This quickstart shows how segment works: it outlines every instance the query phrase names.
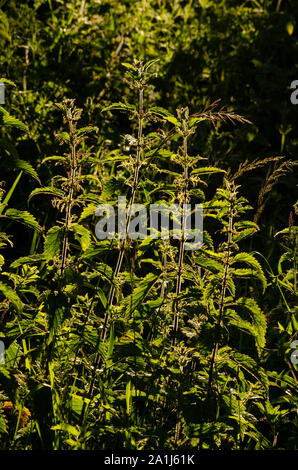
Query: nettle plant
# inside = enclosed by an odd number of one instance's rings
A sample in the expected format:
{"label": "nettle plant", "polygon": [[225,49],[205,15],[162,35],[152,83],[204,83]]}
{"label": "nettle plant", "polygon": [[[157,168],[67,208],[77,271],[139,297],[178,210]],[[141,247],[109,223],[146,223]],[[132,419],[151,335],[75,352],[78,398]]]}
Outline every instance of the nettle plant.
{"label": "nettle plant", "polygon": [[[257,224],[242,218],[246,211],[252,209],[245,198],[238,196],[239,188],[231,175],[226,175],[223,188],[218,189],[213,199],[204,203],[204,217],[214,219],[219,226],[219,231],[226,239],[215,242],[208,230],[204,230],[204,244],[200,249],[187,256],[182,267],[178,264],[177,282],[184,280],[185,288],[178,292],[172,313],[175,318],[180,317],[176,322],[177,345],[173,353],[168,347],[168,358],[171,363],[176,355],[177,364],[188,356],[183,372],[188,369],[189,383],[183,392],[175,377],[169,382],[174,390],[178,389],[175,406],[178,411],[179,420],[176,424],[174,441],[176,445],[185,442],[186,436],[193,435],[192,442],[204,447],[204,439],[209,440],[212,433],[223,431],[222,440],[218,438],[216,445],[222,446],[228,438],[230,430],[233,436],[232,445],[242,446],[246,435],[251,440],[264,441],[255,427],[252,411],[256,403],[268,395],[268,383],[265,372],[259,365],[260,356],[265,345],[266,319],[257,302],[259,292],[258,283],[263,293],[266,288],[266,280],[260,264],[252,254],[239,250],[239,242],[257,232]],[[223,420],[230,413],[230,429]],[[233,420],[237,422],[236,428],[232,426]],[[254,339],[255,349],[251,342],[250,337]],[[195,406],[199,397],[200,406]]]}
{"label": "nettle plant", "polygon": [[[13,241],[10,235],[4,231],[8,223],[17,222],[22,224],[37,232],[41,232],[41,228],[34,216],[27,211],[14,209],[10,207],[10,201],[24,172],[29,176],[40,182],[37,174],[34,168],[27,162],[20,158],[15,147],[5,134],[6,128],[14,128],[24,132],[28,131],[26,125],[19,120],[9,114],[7,110],[1,106],[0,109],[0,126],[2,127],[4,136],[0,140],[0,147],[1,151],[0,164],[8,167],[16,169],[18,173],[10,188],[6,192],[6,181],[0,181],[0,249],[4,249],[8,247],[13,248]],[[11,304],[18,312],[22,312],[22,302],[18,294],[15,289],[16,285],[5,281],[10,280],[15,281],[11,273],[1,272],[0,291],[4,299],[0,301],[2,306],[1,319],[3,320]],[[0,272],[5,264],[4,255],[0,255]],[[13,82],[2,78],[1,82],[15,87]]]}
{"label": "nettle plant", "polygon": [[279,241],[282,248],[283,252],[278,261],[277,268],[277,272],[275,275],[270,266],[269,275],[272,280],[272,284],[280,295],[280,301],[273,310],[274,316],[278,317],[282,310],[284,314],[277,321],[279,336],[277,340],[278,346],[282,354],[290,368],[293,379],[296,380],[296,376],[295,371],[289,357],[291,353],[291,346],[293,342],[297,340],[298,320],[297,295],[297,259],[298,229],[294,222],[294,216],[297,215],[297,201],[294,207],[295,212],[291,211],[289,215],[289,223],[288,227],[276,233],[275,236]]}
{"label": "nettle plant", "polygon": [[[146,99],[156,61],[123,64],[127,72],[127,82],[137,95],[136,104],[115,103],[102,110],[104,116],[113,111],[127,114],[132,133],[123,135],[120,146],[111,150],[108,143],[101,140],[97,149],[89,145],[87,137],[97,132],[95,127],[79,127],[82,110],[77,108],[73,100],[66,99],[56,107],[62,112],[64,129],[56,133],[62,153],[44,159],[43,163],[53,167],[49,183],[32,191],[28,198],[31,210],[35,212],[34,199],[50,195],[52,206],[42,223],[43,233],[32,215],[26,212],[26,218],[36,230],[29,254],[14,261],[10,267],[16,293],[11,289],[6,291],[6,304],[12,305],[4,330],[9,342],[5,394],[18,408],[31,410],[33,420],[24,428],[15,422],[11,444],[7,435],[6,448],[21,448],[30,444],[30,436],[34,436],[42,448],[64,449],[165,448],[270,448],[277,445],[278,421],[285,413],[277,407],[270,409],[270,382],[263,364],[268,319],[258,304],[268,285],[257,255],[242,247],[251,236],[259,230],[258,225],[247,217],[252,208],[242,194],[238,181],[244,174],[277,159],[277,157],[242,163],[235,174],[210,165],[207,158],[192,154],[192,143],[204,121],[219,126],[221,122],[250,123],[242,117],[219,107],[219,102],[209,103],[198,113],[190,114],[188,106],[178,109],[175,116],[162,107],[148,107]],[[203,244],[196,250],[186,250],[186,233],[184,216],[179,239],[149,238],[134,241],[129,238],[129,227],[135,215],[132,208],[137,204],[178,204],[183,217],[184,204],[202,204],[204,213]],[[127,196],[125,237],[120,238],[117,230],[113,239],[99,240],[95,237],[96,213],[98,204],[112,204],[117,209],[118,196]],[[221,180],[218,189],[211,196],[207,182],[215,175]],[[270,432],[262,427],[262,421],[272,415]],[[56,222],[48,226],[52,211]],[[17,379],[21,386],[17,394],[15,385]],[[290,274],[283,282],[293,282]],[[3,214],[11,217],[5,206]],[[22,375],[17,375],[16,366]]]}
{"label": "nettle plant", "polygon": [[[130,241],[124,240],[121,245],[114,274],[118,279],[128,277],[132,290],[131,296],[118,297],[113,307],[115,285],[110,288],[104,322],[102,340],[108,324],[110,325],[110,341],[117,358],[125,345],[135,351],[135,355],[126,354],[131,377],[126,388],[126,398],[133,424],[144,423],[144,415],[140,421],[140,412],[132,407],[134,396],[136,405],[144,393],[156,408],[156,399],[143,375],[144,361],[152,369],[152,364],[159,363],[159,377],[152,373],[155,379],[154,388],[159,387],[161,400],[157,407],[157,412],[165,414],[164,420],[169,424],[173,418],[173,411],[177,415],[172,424],[174,431],[170,438],[171,446],[183,445],[189,438],[189,433],[207,435],[209,439],[215,428],[220,428],[220,423],[207,427],[203,422],[207,415],[198,407],[200,425],[192,427],[185,423],[191,405],[187,399],[187,394],[205,401],[207,406],[216,395],[219,403],[210,409],[209,419],[216,419],[222,408],[225,413],[228,402],[237,422],[235,439],[242,445],[245,434],[252,439],[261,440],[252,420],[239,418],[239,394],[242,393],[241,414],[245,412],[250,395],[256,401],[269,392],[265,374],[256,362],[265,344],[266,320],[254,297],[256,288],[254,281],[260,282],[263,291],[266,287],[266,280],[260,264],[253,255],[239,250],[238,242],[254,233],[259,227],[253,222],[240,219],[250,207],[245,199],[238,196],[235,179],[243,174],[246,168],[240,168],[237,175],[226,177],[223,188],[219,189],[212,201],[204,203],[205,217],[213,217],[222,227],[228,238],[215,249],[211,235],[204,231],[204,245],[197,253],[185,254],[184,224],[180,242],[176,247],[167,241],[144,241],[134,248]],[[115,103],[105,110],[122,110],[137,118],[137,137],[126,134],[125,138],[137,152],[120,166],[130,170],[131,195],[128,207],[128,226],[130,218],[130,209],[135,200],[145,198],[148,204],[162,200],[159,194],[168,194],[167,202],[178,201],[180,207],[199,195],[201,201],[205,199],[204,193],[198,186],[204,187],[204,176],[224,171],[219,168],[201,165],[202,156],[189,156],[189,141],[201,121],[233,121],[247,122],[242,116],[216,109],[217,102],[208,106],[200,113],[190,116],[188,108],[178,109],[176,117],[163,108],[155,107],[144,110],[144,89],[150,64],[137,63],[133,65],[126,64],[134,87],[138,89],[139,97],[138,107],[122,103]],[[156,133],[143,134],[145,126],[155,121],[154,116],[161,118],[163,122],[173,124],[172,129]],[[255,344],[255,359],[238,351],[244,341],[243,333],[253,337]],[[143,263],[150,266],[151,273],[141,278],[136,277]],[[125,322],[124,332],[117,332],[119,344],[115,343],[115,329],[121,320]],[[128,260],[130,272],[120,273],[125,254]],[[197,374],[204,378],[200,387],[190,386]],[[176,379],[177,370],[186,375],[186,384]],[[158,259],[142,259],[146,252],[154,254]],[[181,172],[168,169],[166,161],[179,168]],[[171,387],[171,403],[163,387]],[[163,146],[173,139],[176,151],[171,151],[171,145]],[[228,346],[230,338],[238,335],[238,341]],[[238,280],[246,279],[244,293]],[[96,368],[102,362],[100,352],[96,359]],[[95,373],[89,392],[93,392],[95,381]],[[166,175],[166,182],[159,180],[159,174]],[[228,385],[235,387],[234,398]],[[252,286],[246,286],[249,279],[254,282]],[[196,440],[203,446],[204,438]],[[202,368],[197,371],[199,358]],[[151,178],[143,168],[152,172]],[[255,167],[265,164],[257,161]],[[256,398],[254,390],[261,392]],[[183,281],[188,286],[182,290]],[[130,434],[130,446],[134,440]],[[145,296],[149,299],[144,305]]]}

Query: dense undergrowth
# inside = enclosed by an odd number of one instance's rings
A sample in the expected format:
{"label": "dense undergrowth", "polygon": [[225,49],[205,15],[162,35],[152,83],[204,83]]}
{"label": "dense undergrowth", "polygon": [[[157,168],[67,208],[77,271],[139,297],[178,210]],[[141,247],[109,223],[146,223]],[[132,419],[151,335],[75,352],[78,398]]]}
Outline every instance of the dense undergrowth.
{"label": "dense undergrowth", "polygon": [[[292,112],[291,105],[280,111],[283,92],[275,93],[277,85],[270,79],[265,96],[253,85],[269,71],[279,74],[274,53],[264,66],[260,60],[265,54],[266,36],[275,28],[287,38],[292,36],[294,7],[290,1],[285,12],[273,2],[227,7],[226,2],[141,2],[25,2],[21,11],[14,2],[1,2],[1,75],[6,85],[6,103],[0,107],[1,138],[0,143],[0,336],[5,346],[5,364],[0,365],[0,449],[296,449],[298,428],[297,367],[290,344],[297,338],[297,205],[295,195],[295,130],[291,133]],[[128,230],[134,204],[203,204],[203,244],[198,250],[187,250],[185,237],[99,240],[96,236],[97,207],[101,204],[117,205],[118,195],[127,197]],[[249,65],[242,61],[247,46],[252,57]],[[278,49],[287,50],[285,43],[279,38]],[[250,81],[251,63],[257,69]],[[233,53],[222,38],[233,43]],[[262,43],[256,47],[256,36]]]}

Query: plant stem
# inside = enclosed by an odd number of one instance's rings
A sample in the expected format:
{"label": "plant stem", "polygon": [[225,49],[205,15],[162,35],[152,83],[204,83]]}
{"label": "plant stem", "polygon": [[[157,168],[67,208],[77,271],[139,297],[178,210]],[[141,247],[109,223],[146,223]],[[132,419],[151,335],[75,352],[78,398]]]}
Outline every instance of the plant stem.
{"label": "plant stem", "polygon": [[68,232],[71,219],[72,202],[73,198],[75,181],[76,175],[76,146],[75,139],[73,121],[70,109],[68,111],[67,115],[69,123],[69,128],[71,151],[71,159],[70,182],[70,186],[68,195],[67,200],[66,213],[64,229],[64,233],[62,251],[62,259],[61,263],[60,274],[62,275],[64,271],[66,263],[68,246]]}
{"label": "plant stem", "polygon": [[[231,248],[233,228],[233,208],[234,198],[232,198],[230,202],[229,214],[228,229],[228,237],[226,255],[224,266],[224,273],[223,280],[221,288],[218,321],[216,326],[217,328],[217,333],[222,320],[224,309],[224,301],[227,287],[228,273],[229,275],[230,260]],[[207,393],[207,397],[211,396],[210,395],[213,377],[213,372],[219,345],[217,340],[213,348],[210,367]]]}
{"label": "plant stem", "polygon": [[[139,101],[138,124],[138,132],[137,149],[134,170],[132,191],[128,207],[128,212],[126,222],[125,234],[124,239],[121,244],[116,266],[113,275],[113,279],[117,279],[120,273],[127,245],[126,242],[129,226],[131,219],[131,213],[139,181],[139,172],[143,147],[143,131],[144,109],[143,101],[144,95],[144,88],[141,82],[139,89]],[[115,294],[115,287],[113,284],[109,291],[107,302],[107,306],[104,317],[102,330],[99,339],[100,340],[104,341],[106,337],[109,315],[111,306],[112,306]],[[96,374],[96,369],[98,368],[101,358],[99,353],[97,353],[94,364],[93,373],[88,392],[89,396],[91,396],[93,391]]]}
{"label": "plant stem", "polygon": [[[175,298],[173,307],[174,313],[173,335],[172,342],[172,346],[174,347],[176,342],[176,338],[178,330],[179,320],[179,302],[177,299],[181,292],[182,276],[182,271],[184,258],[185,240],[185,221],[186,219],[184,210],[182,208],[182,224],[181,237],[179,249],[178,271],[177,276],[176,283]],[[188,142],[188,135],[186,127],[186,122],[184,119],[183,123],[184,127],[183,150],[183,155],[185,163],[184,170],[184,188],[182,206],[187,203],[188,199],[187,192],[188,194],[188,178],[189,180],[187,160],[188,152],[187,146]]]}
{"label": "plant stem", "polygon": [[[129,225],[131,220],[131,213],[134,202],[139,180],[139,172],[142,152],[143,150],[143,114],[144,116],[143,104],[144,90],[142,85],[139,90],[139,103],[138,126],[138,133],[137,150],[134,171],[132,191],[128,207],[128,212],[126,221],[125,236],[123,241],[122,241],[115,270],[113,276],[114,279],[117,279],[121,270],[122,265],[125,252],[126,248],[126,240],[128,232]],[[108,307],[105,314],[101,338],[104,342],[106,335],[107,329],[107,325],[109,314],[109,309],[113,303],[115,293],[115,289],[114,285],[112,285],[109,292],[108,301]]]}

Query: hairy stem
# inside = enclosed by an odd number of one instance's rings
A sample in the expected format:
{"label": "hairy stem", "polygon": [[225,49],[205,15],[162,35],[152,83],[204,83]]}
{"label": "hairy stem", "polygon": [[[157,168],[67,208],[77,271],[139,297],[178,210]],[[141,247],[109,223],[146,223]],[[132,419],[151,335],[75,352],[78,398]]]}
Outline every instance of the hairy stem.
{"label": "hairy stem", "polygon": [[[173,307],[174,313],[173,335],[172,342],[172,346],[175,346],[178,329],[179,321],[179,303],[177,299],[181,292],[182,276],[182,271],[184,258],[185,240],[185,221],[186,217],[183,209],[182,210],[182,215],[183,213],[182,222],[181,238],[180,243],[179,250],[178,271],[176,281],[175,299]],[[188,170],[188,166],[185,162],[184,173],[184,191],[183,193],[182,208],[183,204],[187,203],[188,199],[187,192],[188,194],[188,177],[189,179]],[[188,135],[186,129],[186,123],[184,120],[184,127],[183,150],[183,156],[186,163],[188,153],[187,145],[188,141]]]}
{"label": "hairy stem", "polygon": [[71,214],[74,189],[76,174],[76,147],[74,131],[73,120],[71,115],[71,111],[69,109],[68,113],[69,127],[70,138],[71,152],[71,158],[70,181],[70,185],[67,200],[66,210],[66,214],[64,228],[64,233],[62,249],[62,259],[61,263],[60,274],[62,275],[64,271],[66,263],[68,247],[68,232],[71,219]]}
{"label": "hairy stem", "polygon": [[[228,276],[229,272],[230,262],[231,249],[233,226],[233,199],[230,203],[229,217],[228,226],[228,236],[227,245],[226,256],[224,264],[224,270],[223,281],[221,287],[220,299],[219,308],[219,312],[217,325],[217,331],[220,325],[223,316],[224,308],[224,301],[226,293]],[[217,340],[213,348],[209,373],[208,387],[207,396],[209,397],[210,395],[213,377],[214,367],[216,360],[216,356],[218,351],[219,343]]]}
{"label": "hairy stem", "polygon": [[[132,189],[132,193],[129,201],[124,240],[122,241],[115,270],[113,275],[114,279],[117,279],[121,270],[122,265],[125,252],[126,248],[126,240],[128,232],[129,225],[131,220],[131,215],[132,207],[134,203],[139,179],[139,173],[141,158],[143,147],[143,117],[144,113],[143,106],[143,96],[144,90],[142,86],[139,90],[139,104],[138,127],[138,137],[136,158],[135,163]],[[105,314],[102,332],[101,337],[102,340],[105,340],[107,328],[107,324],[109,315],[109,309],[113,302],[115,294],[115,289],[114,285],[112,285],[109,292],[108,301],[108,307]]]}
{"label": "hairy stem", "polygon": [[[116,266],[113,275],[113,279],[117,279],[121,270],[122,265],[127,245],[126,240],[131,219],[131,213],[134,202],[139,180],[139,173],[142,153],[143,151],[143,131],[144,109],[143,103],[144,91],[143,85],[140,85],[139,90],[139,102],[138,125],[138,134],[137,149],[134,170],[132,190],[128,208],[126,223],[125,234],[124,238],[121,244]],[[110,309],[113,303],[115,294],[115,287],[113,284],[109,291],[107,302],[107,306],[103,322],[101,334],[99,339],[103,341],[105,340],[107,331]],[[93,391],[97,369],[100,362],[100,356],[98,353],[95,359],[92,378],[90,383],[89,392],[89,396],[91,396]]]}

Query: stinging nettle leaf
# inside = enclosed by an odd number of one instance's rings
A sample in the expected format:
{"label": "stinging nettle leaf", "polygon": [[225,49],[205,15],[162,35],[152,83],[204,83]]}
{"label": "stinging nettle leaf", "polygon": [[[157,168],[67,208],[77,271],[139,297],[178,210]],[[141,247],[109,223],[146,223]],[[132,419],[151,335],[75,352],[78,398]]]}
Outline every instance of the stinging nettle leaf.
{"label": "stinging nettle leaf", "polygon": [[22,302],[19,297],[13,289],[9,286],[1,282],[0,283],[0,291],[14,306],[19,313],[22,311],[23,307],[23,306]]}
{"label": "stinging nettle leaf", "polygon": [[265,290],[267,286],[267,282],[264,273],[260,264],[254,257],[254,256],[250,254],[245,252],[241,252],[241,253],[236,254],[231,261],[231,265],[237,262],[241,262],[246,264],[253,268],[254,270],[258,272],[258,276],[259,278],[262,282],[264,290]]}
{"label": "stinging nettle leaf", "polygon": [[231,270],[233,276],[239,277],[242,278],[249,278],[254,277],[260,281],[262,285],[263,289],[263,293],[265,292],[267,285],[266,279],[263,272],[255,269],[239,268],[241,269],[234,269],[233,271]]}
{"label": "stinging nettle leaf", "polygon": [[103,111],[101,112],[115,110],[131,111],[135,111],[136,110],[136,106],[127,104],[119,102],[118,103],[114,103],[107,107],[101,110]]}
{"label": "stinging nettle leaf", "polygon": [[165,109],[161,107],[151,107],[149,111],[154,114],[170,122],[176,126],[177,127],[181,127],[181,124],[178,119]]}
{"label": "stinging nettle leaf", "polygon": [[44,255],[46,260],[48,261],[52,259],[58,254],[60,253],[61,244],[63,239],[64,231],[64,227],[54,226],[47,232],[47,233],[44,245]]}
{"label": "stinging nettle leaf", "polygon": [[94,216],[96,211],[97,207],[95,204],[91,203],[84,208],[79,219],[79,221],[81,221],[87,218],[87,217]]}
{"label": "stinging nettle leaf", "polygon": [[80,243],[83,251],[86,251],[89,247],[91,243],[91,236],[89,230],[85,227],[79,224],[76,223],[71,225],[70,230],[73,230],[75,233],[75,237]]}
{"label": "stinging nettle leaf", "polygon": [[267,322],[266,317],[258,305],[256,301],[252,298],[246,298],[242,297],[237,300],[237,305],[242,308],[246,309],[250,313],[252,320],[252,324],[256,333],[255,337],[256,341],[256,346],[259,353],[266,343],[265,337],[267,328]]}
{"label": "stinging nettle leaf", "polygon": [[47,161],[53,161],[60,162],[62,163],[67,162],[68,159],[66,157],[60,156],[49,156],[51,157],[47,157],[43,159],[41,163],[43,164],[44,163]]}
{"label": "stinging nettle leaf", "polygon": [[58,133],[57,132],[56,137],[66,143],[66,142],[70,142],[70,136],[68,132],[64,131],[60,133]]}
{"label": "stinging nettle leaf", "polygon": [[[18,169],[22,170],[27,174],[35,179],[40,183],[41,183],[37,173],[36,171],[30,163],[24,160],[20,159],[17,151],[10,141],[6,139],[0,139],[0,147],[5,150],[6,154],[10,157],[11,161],[11,166]],[[7,163],[10,164],[10,162]]]}
{"label": "stinging nettle leaf", "polygon": [[16,159],[15,162],[15,164],[18,169],[22,170],[28,175],[32,177],[39,182],[40,185],[41,183],[41,182],[38,175],[36,171],[30,163],[21,159]]}
{"label": "stinging nettle leaf", "polygon": [[127,310],[126,308],[127,313],[131,314],[137,307],[142,301],[145,297],[156,281],[158,277],[158,276],[152,273],[151,273],[147,275],[139,282],[139,284],[133,291],[132,295],[125,299],[125,302],[127,306]]}
{"label": "stinging nettle leaf", "polygon": [[34,196],[44,194],[50,195],[55,197],[62,198],[64,195],[63,191],[59,190],[58,188],[50,187],[45,187],[41,188],[38,188],[32,191],[29,196],[28,198],[28,202],[30,202],[30,201]]}
{"label": "stinging nettle leaf", "polygon": [[192,174],[203,174],[220,173],[218,172],[226,173],[226,171],[222,169],[215,167],[200,167],[202,168],[198,168],[192,171]]}
{"label": "stinging nettle leaf", "polygon": [[79,136],[87,134],[92,132],[96,132],[98,131],[98,127],[89,125],[91,126],[88,126],[81,128],[76,131],[76,135]]}
{"label": "stinging nettle leaf", "polygon": [[21,211],[14,209],[7,209],[5,213],[2,217],[7,217],[11,219],[19,222],[39,232],[43,231],[42,230],[37,221],[33,215],[26,211]]}
{"label": "stinging nettle leaf", "polygon": [[18,119],[10,115],[5,109],[0,106],[0,127],[1,125],[1,124],[5,126],[10,126],[18,128],[23,131],[27,132],[28,130],[27,126]]}
{"label": "stinging nettle leaf", "polygon": [[206,119],[202,117],[196,117],[191,119],[190,118],[189,124],[189,128],[191,128],[195,125],[204,120]]}
{"label": "stinging nettle leaf", "polygon": [[25,256],[18,259],[11,263],[10,267],[12,268],[16,268],[23,265],[28,264],[35,264],[39,262],[41,262],[45,260],[45,258],[43,254],[35,254],[33,255]]}
{"label": "stinging nettle leaf", "polygon": [[124,67],[129,69],[135,71],[135,67],[131,64],[129,63],[123,62],[120,64],[124,66]]}
{"label": "stinging nettle leaf", "polygon": [[0,78],[0,82],[2,82],[10,85],[16,87],[16,84],[10,80],[9,80],[5,78]]}

